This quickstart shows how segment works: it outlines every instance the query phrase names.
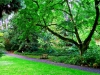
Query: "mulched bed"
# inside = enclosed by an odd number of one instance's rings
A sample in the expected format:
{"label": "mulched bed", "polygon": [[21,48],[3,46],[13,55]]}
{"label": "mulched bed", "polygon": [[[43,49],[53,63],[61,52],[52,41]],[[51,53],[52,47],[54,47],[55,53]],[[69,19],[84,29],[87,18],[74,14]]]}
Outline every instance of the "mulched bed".
{"label": "mulched bed", "polygon": [[6,55],[7,55],[20,58],[28,60],[41,62],[49,64],[58,65],[56,66],[61,66],[69,68],[72,68],[80,70],[84,70],[85,71],[99,73],[100,75],[100,69],[92,68],[81,66],[73,65],[61,63],[52,62],[52,61],[44,59],[37,59],[26,57],[24,56],[11,53],[7,53]]}

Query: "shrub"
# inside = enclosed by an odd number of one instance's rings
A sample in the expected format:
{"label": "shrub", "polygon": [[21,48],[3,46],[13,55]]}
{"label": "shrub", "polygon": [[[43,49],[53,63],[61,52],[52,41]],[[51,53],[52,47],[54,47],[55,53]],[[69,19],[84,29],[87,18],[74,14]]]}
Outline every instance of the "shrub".
{"label": "shrub", "polygon": [[87,65],[92,67],[94,63],[100,64],[100,59],[99,50],[95,49],[88,49],[83,56],[84,60]]}
{"label": "shrub", "polygon": [[7,51],[11,50],[11,46],[12,46],[10,43],[9,39],[5,39],[5,43],[3,44],[5,44],[5,48]]}
{"label": "shrub", "polygon": [[1,41],[0,44],[0,58],[5,52],[5,46]]}
{"label": "shrub", "polygon": [[99,68],[100,66],[100,52],[99,54],[96,58],[95,63],[97,63]]}
{"label": "shrub", "polygon": [[78,49],[74,46],[64,49],[55,49],[54,53],[53,54],[53,55],[58,56],[75,56],[79,54],[79,53]]}
{"label": "shrub", "polygon": [[79,56],[71,56],[67,57],[67,58],[65,62],[67,64],[80,65],[81,65],[81,59],[83,59]]}
{"label": "shrub", "polygon": [[3,57],[1,56],[5,53],[4,52],[1,48],[0,51],[0,57]]}

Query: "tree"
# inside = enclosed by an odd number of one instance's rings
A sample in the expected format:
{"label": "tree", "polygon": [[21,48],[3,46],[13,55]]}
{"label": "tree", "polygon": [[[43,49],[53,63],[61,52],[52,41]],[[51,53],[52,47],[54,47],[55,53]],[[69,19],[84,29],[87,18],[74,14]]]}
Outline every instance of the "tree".
{"label": "tree", "polygon": [[22,8],[23,4],[22,5],[23,1],[24,0],[1,0],[0,3],[0,18],[4,17],[3,16],[4,11],[6,14],[11,14],[13,11],[16,12],[18,11],[18,9]]}
{"label": "tree", "polygon": [[[38,49],[38,45],[39,47],[38,41],[37,41],[40,30],[40,28],[35,26],[34,28],[35,21],[33,20],[33,16],[30,16],[35,13],[31,11],[33,10],[30,6],[31,4],[25,8],[27,10],[22,9],[24,10],[22,10],[14,16],[11,22],[11,24],[13,28],[11,29],[13,29],[15,33],[14,34],[16,35],[13,35],[11,40],[14,40],[12,39],[19,41],[21,42],[17,44],[19,44],[19,50],[17,50],[21,52],[22,50],[22,48],[24,48],[23,51],[26,51],[26,48],[28,52],[37,51]],[[24,46],[27,45],[27,48]],[[15,39],[14,38],[15,36]]]}
{"label": "tree", "polygon": [[[49,1],[45,0],[44,2],[40,1],[37,1],[33,0],[34,3],[36,3],[38,10],[36,12],[38,13],[39,21],[36,25],[46,29],[53,34],[63,40],[67,42],[70,42],[74,44],[78,47],[80,51],[80,55],[84,55],[83,54],[88,48],[92,37],[95,31],[98,24],[100,15],[98,14],[100,13],[99,10],[99,5],[100,1],[96,0],[85,1],[83,0],[80,1],[76,0],[78,1],[70,0],[61,0],[51,1],[53,0]],[[58,29],[62,31],[63,30],[65,30],[68,34],[69,32],[73,34],[74,38],[74,39],[70,37],[66,36],[66,37],[59,33],[59,31],[57,34],[56,29],[57,31]],[[87,29],[88,30],[89,30],[87,35],[84,39],[79,36],[83,33],[81,33],[82,28],[88,28]],[[56,30],[51,29],[51,28],[55,26],[52,25],[55,25]],[[85,32],[86,30],[86,29],[84,29],[85,31],[83,31],[83,32],[87,33],[87,32]],[[65,16],[66,15],[68,16]],[[96,16],[93,16],[94,15]],[[64,18],[65,17],[67,18]]]}
{"label": "tree", "polygon": [[[28,23],[27,22],[34,28],[32,29],[36,28],[35,31],[42,28],[43,29],[47,30],[53,34],[66,42],[69,42],[75,45],[79,48],[80,54],[80,55],[84,55],[83,54],[89,47],[90,42],[93,35],[97,27],[99,20],[99,6],[100,1],[98,0],[88,0],[90,1],[84,0],[86,1],[82,0],[43,0],[45,1],[37,0],[39,1],[35,0],[29,1],[30,0],[25,0],[26,4],[26,9],[21,11],[22,16],[26,17],[26,20],[22,20],[23,26],[22,24],[20,25],[24,27],[24,22]],[[40,26],[41,28],[36,29],[38,28],[35,26]],[[18,22],[21,23],[21,20]],[[19,16],[22,18],[24,17]],[[28,27],[28,24],[27,25]]]}

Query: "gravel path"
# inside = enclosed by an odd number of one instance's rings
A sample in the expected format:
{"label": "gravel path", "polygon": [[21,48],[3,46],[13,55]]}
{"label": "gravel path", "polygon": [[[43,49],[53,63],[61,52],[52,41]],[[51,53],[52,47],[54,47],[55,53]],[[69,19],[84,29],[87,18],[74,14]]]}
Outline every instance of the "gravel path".
{"label": "gravel path", "polygon": [[49,64],[51,64],[59,66],[63,66],[64,67],[77,69],[86,71],[91,72],[99,73],[100,75],[100,69],[98,69],[86,67],[79,66],[66,64],[62,63],[56,63],[48,60],[42,59],[37,59],[26,57],[21,55],[13,54],[8,54],[10,53],[6,54],[7,55],[15,57],[24,59],[34,61],[41,62]]}

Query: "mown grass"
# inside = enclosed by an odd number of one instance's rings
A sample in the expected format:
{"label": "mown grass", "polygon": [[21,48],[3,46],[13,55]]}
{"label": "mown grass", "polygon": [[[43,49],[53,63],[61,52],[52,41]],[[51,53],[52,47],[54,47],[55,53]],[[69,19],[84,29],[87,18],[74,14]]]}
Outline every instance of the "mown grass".
{"label": "mown grass", "polygon": [[30,58],[40,59],[40,55],[22,55]]}
{"label": "mown grass", "polygon": [[73,69],[67,68],[59,66],[57,66],[49,64],[39,62],[31,61],[19,58],[8,56],[2,56],[4,57],[0,58],[0,75],[100,75],[98,74],[89,72]]}

